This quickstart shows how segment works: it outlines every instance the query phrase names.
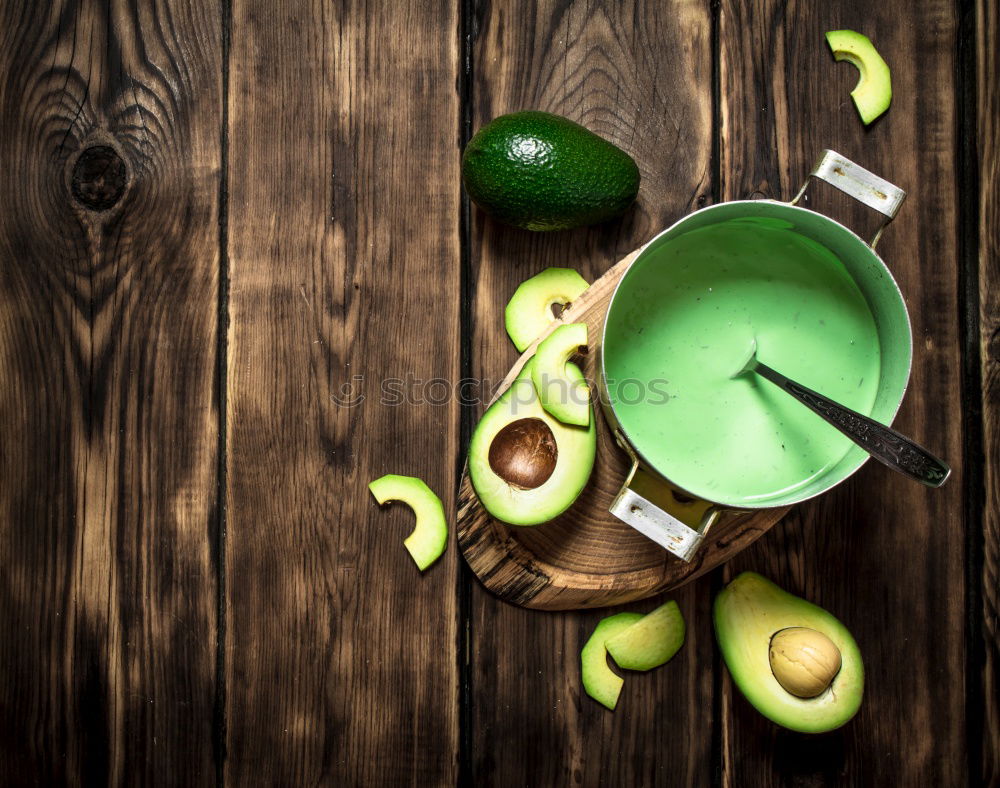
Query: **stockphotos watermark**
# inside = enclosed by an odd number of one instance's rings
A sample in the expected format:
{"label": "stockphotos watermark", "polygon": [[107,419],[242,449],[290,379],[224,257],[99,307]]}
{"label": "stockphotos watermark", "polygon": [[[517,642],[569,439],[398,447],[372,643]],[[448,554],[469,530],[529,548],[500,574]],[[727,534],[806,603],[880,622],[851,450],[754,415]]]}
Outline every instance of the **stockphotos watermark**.
{"label": "stockphotos watermark", "polygon": [[[358,373],[342,383],[330,398],[338,407],[353,408],[373,400],[383,407],[417,406],[443,407],[456,402],[461,406],[474,406],[491,402],[495,397],[502,382],[484,378],[462,378],[456,381],[441,377],[423,378],[407,373],[406,377],[391,377],[372,381]],[[627,378],[621,380],[607,379],[605,390],[586,380],[575,382],[545,375],[540,382],[550,401],[584,404],[589,401],[591,393],[606,405],[605,392],[611,403],[628,405],[649,404],[654,405],[666,403],[671,397],[668,380],[659,378],[651,379]],[[518,406],[526,406],[538,400],[532,379],[519,377],[511,384],[512,408],[515,413]]]}

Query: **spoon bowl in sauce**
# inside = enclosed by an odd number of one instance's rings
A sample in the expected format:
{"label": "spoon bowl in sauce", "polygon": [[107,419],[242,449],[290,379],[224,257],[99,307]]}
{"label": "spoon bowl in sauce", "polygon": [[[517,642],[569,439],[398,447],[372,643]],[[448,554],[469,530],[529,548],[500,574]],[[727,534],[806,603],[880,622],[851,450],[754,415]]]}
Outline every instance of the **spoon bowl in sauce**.
{"label": "spoon bowl in sauce", "polygon": [[950,467],[923,447],[900,433],[791,380],[757,359],[757,346],[754,338],[747,359],[732,378],[755,373],[773,383],[841,432],[872,456],[894,470],[930,487],[940,487],[951,474]]}

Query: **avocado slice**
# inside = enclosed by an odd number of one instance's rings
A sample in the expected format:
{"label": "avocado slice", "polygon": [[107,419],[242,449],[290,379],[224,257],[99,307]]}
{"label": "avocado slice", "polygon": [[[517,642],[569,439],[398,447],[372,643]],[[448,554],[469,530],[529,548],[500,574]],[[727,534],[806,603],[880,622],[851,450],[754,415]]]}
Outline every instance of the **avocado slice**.
{"label": "avocado slice", "polygon": [[564,423],[584,427],[592,422],[588,385],[581,377],[578,381],[568,375],[569,359],[582,348],[586,348],[588,337],[587,325],[583,323],[561,325],[539,344],[532,369],[531,377],[543,408],[550,414]]}
{"label": "avocado slice", "polygon": [[714,606],[715,631],[727,666],[734,681],[750,703],[763,715],[781,726],[804,733],[821,733],[840,727],[854,716],[861,703],[864,681],[862,658],[855,641],[845,626],[827,611],[783,590],[759,574],[744,571],[717,596]]}
{"label": "avocado slice", "polygon": [[849,61],[860,71],[860,78],[851,95],[864,124],[868,125],[887,110],[891,102],[892,93],[890,71],[885,61],[865,35],[851,30],[838,30],[826,32],[826,39],[837,61]]}
{"label": "avocado slice", "polygon": [[421,572],[430,566],[445,551],[448,533],[444,507],[439,497],[419,478],[392,474],[388,474],[373,481],[368,485],[371,492],[380,505],[393,500],[403,502],[413,510],[416,516],[416,526],[403,542]]}
{"label": "avocado slice", "polygon": [[462,178],[472,201],[500,221],[529,230],[544,231],[565,229],[606,221],[622,214],[635,199],[640,184],[640,173],[634,160],[623,150],[569,119],[541,111],[523,111],[498,117],[479,130],[466,146],[462,159]]}
{"label": "avocado slice", "polygon": [[570,268],[550,267],[521,283],[505,308],[505,324],[507,332],[518,351],[523,352],[556,318],[553,308],[557,306],[564,307],[589,288],[588,282],[575,270]]}
{"label": "avocado slice", "polygon": [[[531,357],[510,387],[485,413],[476,427],[470,443],[468,461],[470,480],[483,506],[496,518],[511,525],[532,526],[549,521],[568,509],[583,490],[591,474],[596,452],[596,431],[593,418],[587,427],[567,425],[554,418],[542,408],[531,380],[535,357]],[[566,364],[568,378],[579,384],[584,376],[575,365]]]}
{"label": "avocado slice", "polygon": [[628,670],[645,671],[663,665],[673,657],[683,644],[685,636],[685,622],[676,601],[669,601],[643,617],[637,622],[606,641],[606,648],[618,666]]}
{"label": "avocado slice", "polygon": [[601,619],[581,652],[581,676],[583,686],[588,695],[610,709],[614,711],[624,680],[610,669],[607,660],[606,641],[639,622],[644,617],[637,613],[624,612]]}

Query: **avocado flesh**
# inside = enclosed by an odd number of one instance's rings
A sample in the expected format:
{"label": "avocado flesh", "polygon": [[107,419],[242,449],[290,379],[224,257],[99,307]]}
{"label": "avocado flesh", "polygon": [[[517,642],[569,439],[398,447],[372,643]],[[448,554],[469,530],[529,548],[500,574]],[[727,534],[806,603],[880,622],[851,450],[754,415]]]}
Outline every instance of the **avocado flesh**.
{"label": "avocado flesh", "polygon": [[588,695],[610,709],[614,711],[624,680],[610,669],[607,660],[606,642],[628,628],[634,625],[644,617],[640,614],[624,612],[601,619],[581,652],[581,676],[583,686]]}
{"label": "avocado flesh", "polygon": [[578,272],[570,268],[550,267],[521,283],[509,301],[505,310],[505,324],[507,332],[518,351],[523,352],[538,338],[555,319],[552,309],[555,304],[564,305],[573,301],[588,289],[589,285]]}
{"label": "avocado flesh", "polygon": [[585,381],[577,381],[567,374],[570,357],[587,345],[588,337],[587,325],[583,323],[561,325],[539,344],[534,360],[531,377],[543,408],[562,423],[586,427],[592,422],[588,387]]}
{"label": "avocado flesh", "polygon": [[826,32],[826,39],[837,61],[847,61],[854,65],[860,73],[859,80],[851,95],[864,124],[868,125],[887,110],[891,102],[892,95],[890,70],[886,63],[867,37],[850,29]]}
{"label": "avocado flesh", "polygon": [[[511,386],[485,413],[476,427],[470,443],[468,461],[470,480],[484,508],[494,517],[509,524],[521,526],[534,526],[555,518],[571,506],[585,487],[593,467],[596,450],[596,431],[593,417],[586,428],[563,424],[542,409],[531,379],[534,356],[525,365]],[[532,489],[521,489],[508,483],[495,473],[489,462],[490,447],[498,433],[514,421],[533,418],[543,420],[552,432],[558,450],[554,471],[543,484]],[[567,364],[566,369],[570,379],[578,383],[583,380],[583,374],[575,365]]]}
{"label": "avocado flesh", "polygon": [[[725,662],[734,682],[753,706],[767,718],[786,728],[803,733],[821,733],[840,727],[851,719],[859,708],[863,693],[864,674],[861,656],[855,641],[845,626],[827,611],[783,590],[759,574],[744,571],[718,595],[714,604],[714,619],[716,634]],[[841,653],[842,665],[830,686],[817,697],[805,699],[791,694],[782,687],[772,672],[769,657],[770,642],[775,633],[791,627],[803,627],[816,630],[830,638]]]}
{"label": "avocado flesh", "polygon": [[606,648],[616,664],[625,669],[641,671],[649,670],[665,664],[674,656],[683,644],[685,636],[685,622],[676,601],[670,601],[642,617],[638,622],[606,641]]}
{"label": "avocado flesh", "polygon": [[563,117],[540,111],[524,111],[498,117],[479,130],[467,145],[462,158],[462,178],[471,199],[487,212],[502,222],[526,229],[540,231],[559,230],[606,221],[622,214],[635,199],[641,176],[634,160],[621,149],[585,128]]}
{"label": "avocado flesh", "polygon": [[392,474],[388,474],[369,483],[369,489],[380,505],[392,501],[400,501],[410,507],[416,515],[416,526],[404,541],[404,545],[421,571],[430,566],[445,550],[448,536],[447,525],[443,504],[438,496],[419,478]]}

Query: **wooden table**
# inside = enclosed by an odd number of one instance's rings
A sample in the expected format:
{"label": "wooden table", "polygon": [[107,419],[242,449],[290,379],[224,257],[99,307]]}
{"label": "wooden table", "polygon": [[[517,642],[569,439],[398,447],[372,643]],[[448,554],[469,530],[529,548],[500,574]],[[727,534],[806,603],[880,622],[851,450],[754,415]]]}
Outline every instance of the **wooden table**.
{"label": "wooden table", "polygon": [[[104,2],[6,0],[0,9],[2,204],[0,239],[0,774],[5,784],[145,785],[725,785],[851,783],[937,786],[1000,780],[1000,658],[997,625],[1000,565],[1000,141],[1000,14],[994,0],[798,3],[764,0],[649,2],[378,2],[147,0]],[[364,485],[387,471],[423,476],[450,506],[484,385],[467,386],[465,403],[450,393],[462,378],[499,380],[517,355],[502,331],[502,307],[518,282],[549,265],[574,265],[590,278],[684,213],[713,202],[751,196],[790,197],[823,147],[832,147],[908,190],[910,199],[879,245],[912,310],[916,363],[898,426],[953,462],[955,476],[942,491],[924,491],[873,463],[833,493],[800,508],[732,563],[675,593],[690,627],[683,653],[666,668],[627,679],[618,711],[610,713],[580,693],[578,650],[603,612],[543,614],[503,605],[482,590],[453,548],[422,577],[400,544],[409,526],[405,511],[377,509]],[[750,567],[831,610],[851,626],[864,653],[868,692],[858,717],[840,732],[809,738],[781,731],[756,714],[730,682],[714,642],[709,605],[723,583]],[[637,207],[616,224],[539,236],[498,226],[467,204],[459,184],[459,153],[469,134],[497,113],[534,107],[567,115],[621,145],[637,159],[644,179]],[[832,60],[822,33],[840,27],[868,32],[893,67],[894,99],[887,116],[865,130],[848,98],[857,73]],[[820,188],[810,200],[867,234],[872,218]],[[383,404],[382,383],[398,378],[408,393],[402,405]]]}

